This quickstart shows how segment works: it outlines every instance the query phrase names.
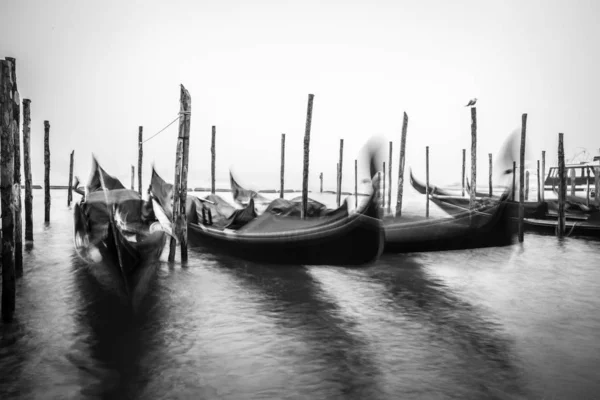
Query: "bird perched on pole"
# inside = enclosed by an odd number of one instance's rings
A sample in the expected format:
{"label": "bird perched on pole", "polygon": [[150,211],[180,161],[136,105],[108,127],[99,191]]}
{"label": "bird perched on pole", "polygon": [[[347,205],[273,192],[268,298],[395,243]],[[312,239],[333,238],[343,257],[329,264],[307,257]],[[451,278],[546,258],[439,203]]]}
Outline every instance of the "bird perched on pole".
{"label": "bird perched on pole", "polygon": [[476,104],[477,100],[477,98],[472,98],[474,99],[471,99],[465,107],[474,106]]}

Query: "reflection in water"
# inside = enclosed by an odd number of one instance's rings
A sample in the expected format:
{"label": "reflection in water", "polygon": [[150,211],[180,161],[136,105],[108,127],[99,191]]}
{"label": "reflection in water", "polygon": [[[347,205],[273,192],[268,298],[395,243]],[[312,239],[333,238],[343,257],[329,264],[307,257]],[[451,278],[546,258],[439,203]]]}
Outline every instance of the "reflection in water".
{"label": "reflection in water", "polygon": [[297,382],[294,386],[311,398],[336,398],[340,396],[347,398],[376,398],[378,389],[377,380],[378,370],[368,349],[368,342],[352,333],[355,322],[342,317],[338,305],[327,298],[319,282],[314,279],[306,267],[300,266],[263,265],[219,255],[219,263],[247,289],[259,294],[260,298],[260,311],[273,319],[279,333],[288,336],[294,341],[302,343],[307,349],[296,349],[299,366],[299,374],[305,375],[305,382]]}
{"label": "reflection in water", "polygon": [[[160,292],[152,289],[157,287],[155,279],[144,283],[148,287],[136,289],[145,291],[141,301],[134,305],[132,298],[123,296],[120,287],[119,277],[112,274],[105,274],[97,270],[104,266],[100,264],[89,266],[73,255],[72,262],[72,270],[74,282],[75,320],[78,328],[74,335],[74,341],[66,355],[67,360],[78,368],[77,381],[81,396],[107,399],[124,398],[136,398],[138,393],[143,389],[148,379],[143,362],[145,355],[152,351],[153,338],[161,327],[156,318]],[[96,269],[95,273],[91,273],[90,269]]]}
{"label": "reflection in water", "polygon": [[466,391],[462,394],[469,398],[512,398],[524,396],[524,383],[521,377],[523,372],[515,362],[511,340],[502,333],[500,325],[484,317],[482,311],[462,299],[440,280],[428,275],[425,268],[413,256],[386,256],[374,267],[366,271],[368,278],[382,283],[395,308],[400,309],[405,316],[424,326],[422,339],[430,346],[439,350],[440,357],[445,363],[438,372],[455,383],[460,389]]}

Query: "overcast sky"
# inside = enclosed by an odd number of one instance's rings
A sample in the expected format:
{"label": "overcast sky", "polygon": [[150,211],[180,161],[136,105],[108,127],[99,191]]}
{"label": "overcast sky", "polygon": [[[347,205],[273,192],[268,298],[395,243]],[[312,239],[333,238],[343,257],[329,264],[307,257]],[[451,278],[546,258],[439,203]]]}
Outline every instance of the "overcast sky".
{"label": "overcast sky", "polygon": [[[470,149],[470,112],[464,105],[472,97],[478,97],[478,166],[482,183],[487,180],[488,153],[496,153],[506,136],[521,124],[521,113],[528,113],[527,145],[534,163],[546,149],[548,166],[555,165],[558,133],[564,131],[567,158],[585,149],[597,156],[600,142],[597,131],[600,102],[600,30],[597,20],[600,13],[599,1],[348,1],[159,1],[3,0],[0,15],[0,57],[16,57],[20,97],[31,99],[33,183],[43,184],[43,120],[51,121],[52,184],[67,184],[69,153],[75,149],[75,173],[86,180],[93,151],[108,172],[117,175],[129,186],[130,165],[137,164],[137,127],[143,124],[146,139],[175,118],[179,108],[179,84],[185,85],[192,97],[190,160],[190,186],[209,185],[211,125],[217,126],[217,185],[228,187],[228,172],[231,165],[242,182],[266,189],[279,186],[280,135],[286,132],[286,187],[301,188],[303,140],[308,93],[315,93],[311,139],[310,189],[318,190],[319,172],[324,172],[325,188],[334,189],[340,137],[344,139],[344,190],[353,189],[353,161],[370,135],[382,135],[394,143],[393,168],[396,176],[403,111],[408,112],[407,164],[423,179],[425,146],[430,145],[430,171],[432,183],[447,184],[460,181],[462,148]],[[144,145],[144,188],[148,184],[151,161],[170,182],[174,172],[177,124]]]}

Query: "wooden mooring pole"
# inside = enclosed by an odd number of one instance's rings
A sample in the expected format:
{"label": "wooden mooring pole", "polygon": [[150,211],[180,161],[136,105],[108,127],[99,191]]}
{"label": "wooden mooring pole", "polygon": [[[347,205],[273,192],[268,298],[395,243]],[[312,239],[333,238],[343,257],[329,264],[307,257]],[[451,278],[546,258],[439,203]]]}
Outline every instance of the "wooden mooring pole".
{"label": "wooden mooring pole", "polygon": [[[189,145],[191,118],[191,96],[184,86],[180,84],[180,106],[179,131],[175,172],[175,177],[173,205],[173,218],[175,234],[179,239],[181,251],[181,263],[188,261],[187,246],[187,223],[186,210]],[[175,238],[171,238],[169,255],[168,259],[170,263],[175,260],[176,243]]]}
{"label": "wooden mooring pole", "polygon": [[518,238],[519,242],[523,242],[524,238],[524,230],[523,226],[524,220],[524,203],[525,199],[524,186],[525,159],[526,135],[527,113],[523,114],[522,115],[521,144],[520,145],[520,169],[519,198],[519,217],[518,234]]}
{"label": "wooden mooring pole", "polygon": [[408,117],[405,111],[404,113],[401,140],[400,146],[399,165],[398,183],[396,209],[395,213],[396,217],[401,216],[402,206],[403,190],[405,159],[405,150],[407,130],[408,121]]}
{"label": "wooden mooring pole", "polygon": [[388,199],[387,203],[388,207],[388,214],[391,214],[391,206],[392,184],[392,164],[393,146],[393,142],[389,140],[389,150],[388,171]]}
{"label": "wooden mooring pole", "polygon": [[517,162],[513,161],[513,167],[512,186],[512,201],[515,201],[516,185],[516,163]]}
{"label": "wooden mooring pole", "polygon": [[576,171],[575,169],[571,169],[569,170],[569,174],[570,192],[571,196],[575,196],[576,192]]}
{"label": "wooden mooring pole", "polygon": [[462,195],[464,198],[465,194],[465,183],[466,163],[466,149],[462,149],[462,181],[461,179],[462,185]]}
{"label": "wooden mooring pole", "polygon": [[492,153],[489,153],[489,197],[492,197],[493,195],[493,180],[492,176],[493,172],[492,155]]}
{"label": "wooden mooring pole", "polygon": [[539,203],[541,200],[541,185],[540,166],[540,160],[537,160],[537,202]]}
{"label": "wooden mooring pole", "polygon": [[385,215],[386,195],[386,172],[385,174],[386,169],[386,165],[385,161],[383,161],[382,174],[382,183],[381,204],[381,211],[382,215]]}
{"label": "wooden mooring pole", "polygon": [[321,172],[319,176],[320,180],[320,193],[324,192],[323,191],[323,173]]}
{"label": "wooden mooring pole", "polygon": [[16,58],[8,57],[5,59],[11,63],[11,75],[12,85],[11,89],[12,107],[12,119],[14,123],[12,126],[12,130],[14,145],[14,183],[15,187],[13,200],[15,232],[15,268],[16,276],[22,276],[23,272],[23,243],[22,220],[21,189],[21,176],[20,126],[20,108],[21,106],[17,83],[16,70]]}
{"label": "wooden mooring pole", "polygon": [[44,199],[45,209],[45,214],[44,221],[49,224],[50,220],[50,208],[51,204],[50,185],[50,148],[49,143],[50,127],[50,123],[46,120],[44,123],[44,168],[45,166],[44,185],[45,196]]}
{"label": "wooden mooring pole", "polygon": [[476,191],[477,183],[476,178],[477,156],[476,152],[477,140],[477,126],[476,107],[471,107],[471,191],[470,195],[469,208],[473,209],[475,205],[476,195]]}
{"label": "wooden mooring pole", "polygon": [[429,186],[429,146],[426,146],[426,197],[426,216],[428,219],[429,215],[429,191],[430,193]]}
{"label": "wooden mooring pole", "polygon": [[25,197],[24,201],[25,209],[25,241],[33,241],[33,230],[32,207],[33,196],[32,195],[32,178],[30,152],[30,126],[31,120],[30,107],[31,99],[23,99],[23,149],[25,184]]}
{"label": "wooden mooring pole", "polygon": [[588,166],[586,169],[585,167],[586,173],[586,206],[588,206],[589,208],[590,190],[590,169]]}
{"label": "wooden mooring pole", "polygon": [[600,207],[600,167],[594,167],[594,177],[595,191],[595,195],[594,202],[597,207]]}
{"label": "wooden mooring pole", "polygon": [[285,137],[286,137],[285,133],[281,133],[281,155],[280,176],[280,198],[284,198],[284,183],[285,161]]}
{"label": "wooden mooring pole", "polygon": [[338,188],[336,202],[338,207],[340,207],[341,201],[342,184],[343,178],[342,179],[343,173],[343,151],[344,139],[340,139],[339,160],[339,169],[338,184]]}
{"label": "wooden mooring pole", "polygon": [[212,130],[211,151],[211,193],[214,194],[216,193],[215,180],[215,176],[216,154],[216,126],[212,126]]}
{"label": "wooden mooring pole", "polygon": [[8,60],[0,60],[0,154],[0,199],[1,205],[2,247],[1,253],[2,265],[2,317],[4,322],[11,322],[15,311],[16,287],[14,236],[13,190],[14,176],[14,131],[17,125],[14,119],[12,91],[12,62]]}
{"label": "wooden mooring pole", "polygon": [[355,160],[355,168],[354,170],[355,174],[355,178],[354,182],[355,184],[355,207],[358,207],[358,189],[357,191],[358,186],[357,169],[358,171],[357,160],[356,158]]}
{"label": "wooden mooring pole", "polygon": [[563,133],[559,133],[558,144],[558,172],[559,182],[558,205],[558,218],[557,233],[556,231],[558,237],[563,237],[565,233],[565,227],[566,223],[565,210],[566,188],[566,175],[564,154]]}
{"label": "wooden mooring pole", "polygon": [[304,141],[303,171],[302,194],[302,199],[301,218],[304,219],[306,218],[308,209],[308,184],[309,162],[310,133],[311,127],[312,117],[312,113],[314,94],[309,94],[308,97],[307,114],[306,119]]}
{"label": "wooden mooring pole", "polygon": [[[71,151],[70,158],[69,176],[68,187],[68,195],[67,204],[69,207],[72,201],[72,195],[73,189],[72,191],[73,180],[73,176],[74,156],[74,150]],[[132,183],[132,190],[133,188],[133,181]]]}
{"label": "wooden mooring pole", "polygon": [[546,151],[542,151],[541,170],[541,197],[540,195],[541,201],[545,201],[545,178],[546,180],[545,171],[545,155]]}
{"label": "wooden mooring pole", "polygon": [[143,126],[139,126],[138,137],[138,192],[141,196],[142,194],[142,184],[143,178],[142,173],[143,151]]}

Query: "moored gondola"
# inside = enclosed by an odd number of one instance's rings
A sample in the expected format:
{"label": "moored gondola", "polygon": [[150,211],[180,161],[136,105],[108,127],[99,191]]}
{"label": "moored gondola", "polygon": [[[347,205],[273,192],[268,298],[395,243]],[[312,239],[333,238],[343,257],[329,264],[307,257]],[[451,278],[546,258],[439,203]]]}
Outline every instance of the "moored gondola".
{"label": "moored gondola", "polygon": [[84,198],[74,206],[74,240],[75,248],[79,256],[95,268],[109,268],[111,275],[121,282],[127,294],[133,291],[144,274],[144,269],[160,257],[165,244],[168,227],[164,227],[157,219],[152,204],[143,200],[137,192],[125,188],[118,179],[107,174],[94,159],[92,176],[87,186]]}

